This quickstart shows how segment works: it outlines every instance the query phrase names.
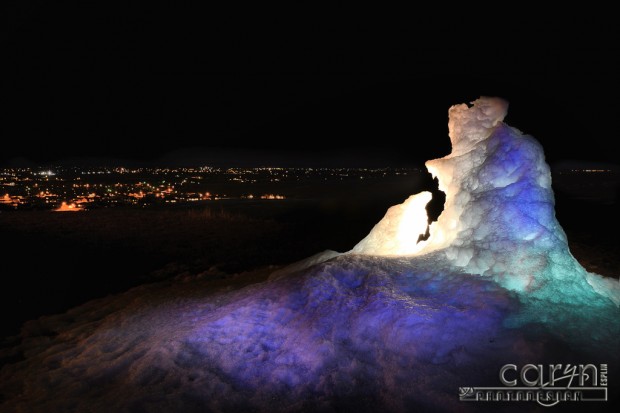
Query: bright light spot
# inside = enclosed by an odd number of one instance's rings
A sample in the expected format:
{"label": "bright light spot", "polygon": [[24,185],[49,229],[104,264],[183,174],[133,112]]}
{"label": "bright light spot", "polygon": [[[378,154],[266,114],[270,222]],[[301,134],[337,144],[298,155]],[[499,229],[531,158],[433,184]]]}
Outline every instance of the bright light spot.
{"label": "bright light spot", "polygon": [[389,208],[385,216],[371,231],[368,236],[355,246],[351,252],[372,255],[410,255],[416,253],[424,246],[423,242],[418,242],[419,236],[425,234],[428,226],[428,218],[425,206],[432,198],[431,192],[425,192],[410,196],[404,203]]}
{"label": "bright light spot", "polygon": [[67,202],[62,202],[61,206],[53,211],[58,212],[72,212],[83,211],[82,207],[73,203],[68,204]]}

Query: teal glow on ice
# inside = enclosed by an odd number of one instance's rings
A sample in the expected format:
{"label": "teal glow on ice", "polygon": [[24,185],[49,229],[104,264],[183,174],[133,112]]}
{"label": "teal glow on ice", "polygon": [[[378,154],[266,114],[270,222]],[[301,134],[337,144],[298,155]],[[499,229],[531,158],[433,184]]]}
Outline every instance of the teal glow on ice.
{"label": "teal glow on ice", "polygon": [[[545,303],[560,303],[572,305],[594,307],[620,303],[620,284],[615,280],[589,273],[574,259],[569,250],[566,236],[555,216],[550,170],[545,161],[543,149],[535,139],[503,123],[509,104],[502,99],[482,97],[469,106],[465,104],[452,106],[449,111],[449,127],[452,151],[448,156],[426,162],[427,169],[439,180],[439,189],[446,193],[445,209],[438,220],[430,226],[430,238],[416,246],[393,245],[395,232],[404,230],[401,222],[416,221],[403,215],[420,210],[392,207],[386,216],[352,252],[373,255],[394,255],[392,251],[412,251],[411,255],[433,254],[444,259],[464,272],[492,278],[502,286],[521,295],[523,301],[532,302],[540,299]],[[415,243],[420,229],[411,227],[410,231],[415,232],[414,240],[399,237]],[[395,211],[401,211],[403,216],[396,215]]]}

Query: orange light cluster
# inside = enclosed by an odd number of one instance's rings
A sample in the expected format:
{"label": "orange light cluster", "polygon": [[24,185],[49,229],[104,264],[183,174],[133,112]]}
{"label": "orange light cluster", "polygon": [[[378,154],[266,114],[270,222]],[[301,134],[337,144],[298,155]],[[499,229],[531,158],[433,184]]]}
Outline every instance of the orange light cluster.
{"label": "orange light cluster", "polygon": [[261,195],[261,199],[276,200],[281,200],[285,199],[285,197],[284,195],[274,194],[264,194],[266,195]]}
{"label": "orange light cluster", "polygon": [[71,203],[69,204],[66,202],[62,202],[61,206],[53,211],[58,212],[75,212],[83,210],[83,208],[75,203]]}

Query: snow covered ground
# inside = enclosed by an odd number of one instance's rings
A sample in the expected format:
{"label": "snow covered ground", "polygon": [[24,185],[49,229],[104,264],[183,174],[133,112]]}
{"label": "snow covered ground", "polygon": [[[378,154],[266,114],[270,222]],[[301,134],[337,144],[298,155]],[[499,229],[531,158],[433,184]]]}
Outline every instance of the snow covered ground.
{"label": "snow covered ground", "polygon": [[[459,386],[499,386],[498,371],[503,364],[591,363],[617,366],[620,331],[617,307],[612,304],[590,308],[579,305],[552,306],[539,313],[544,306],[519,300],[519,296],[480,276],[445,271],[432,256],[409,259],[344,255],[275,281],[267,281],[231,291],[210,289],[208,281],[194,279],[146,286],[80,306],[64,314],[26,323],[21,346],[12,350],[24,353],[24,360],[4,367],[0,374],[1,411],[98,412],[323,411],[475,411],[487,406],[479,403],[458,401]],[[514,402],[511,408],[530,411],[541,407],[533,402]],[[590,408],[574,401],[569,407]]]}

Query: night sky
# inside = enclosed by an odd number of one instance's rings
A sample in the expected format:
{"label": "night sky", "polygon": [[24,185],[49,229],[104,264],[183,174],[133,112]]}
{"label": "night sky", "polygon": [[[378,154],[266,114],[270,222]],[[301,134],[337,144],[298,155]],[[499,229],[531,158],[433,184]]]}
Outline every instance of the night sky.
{"label": "night sky", "polygon": [[506,11],[491,20],[468,21],[401,10],[303,9],[266,9],[262,4],[251,10],[239,4],[227,10],[170,5],[166,7],[130,3],[20,0],[5,3],[2,15],[2,107],[0,165],[100,162],[164,164],[193,163],[312,165],[410,165],[449,153],[447,110],[450,105],[470,101],[481,95],[501,96],[512,103],[506,122],[536,137],[543,144],[549,161],[571,159],[616,162],[617,156],[608,144],[618,139],[617,127],[620,60],[619,27],[603,9],[591,16],[579,9],[574,15],[509,19]]}

